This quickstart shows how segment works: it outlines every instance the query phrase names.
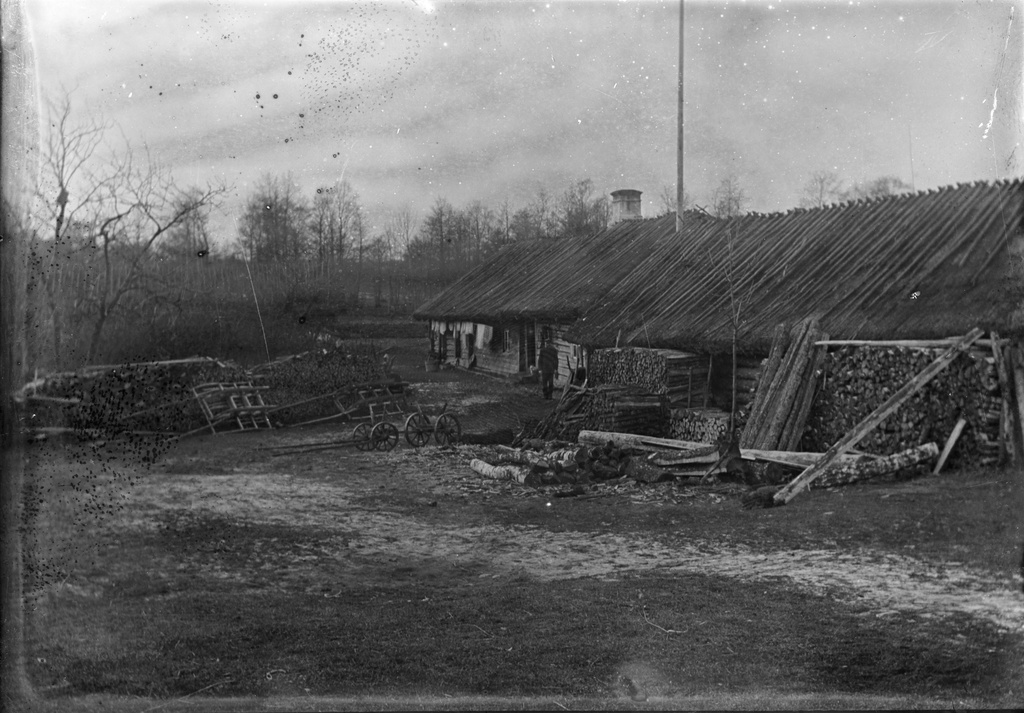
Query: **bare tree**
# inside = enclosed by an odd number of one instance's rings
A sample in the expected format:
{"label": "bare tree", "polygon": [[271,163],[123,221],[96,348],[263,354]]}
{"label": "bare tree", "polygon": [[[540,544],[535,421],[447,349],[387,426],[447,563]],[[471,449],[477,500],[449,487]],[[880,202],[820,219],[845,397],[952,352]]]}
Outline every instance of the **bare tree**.
{"label": "bare tree", "polygon": [[574,182],[564,193],[559,202],[559,217],[561,237],[574,237],[590,235],[606,228],[608,224],[610,207],[605,196],[595,196],[593,182],[588,178]]}
{"label": "bare tree", "polygon": [[712,195],[713,214],[719,218],[729,218],[742,215],[748,199],[746,194],[740,186],[736,176],[728,176],[722,180]]}
{"label": "bare tree", "polygon": [[66,266],[76,247],[75,236],[83,231],[72,231],[73,224],[80,227],[92,218],[110,183],[118,178],[98,173],[98,154],[103,146],[106,133],[114,128],[111,123],[93,119],[78,121],[72,116],[71,95],[65,95],[59,102],[51,100],[48,105],[49,130],[42,147],[42,172],[37,194],[37,217],[46,227],[49,240],[35,241],[29,259],[33,267],[28,286],[29,292],[42,285],[49,314],[51,332],[53,369],[60,368],[66,357],[64,327],[66,316],[63,306]]}
{"label": "bare tree", "polygon": [[[123,135],[118,146],[108,145],[106,136],[113,125],[94,121],[74,123],[70,98],[66,95],[61,103],[52,106],[50,131],[44,150],[45,179],[41,193],[41,217],[53,230],[53,241],[47,247],[51,263],[43,266],[43,282],[54,306],[54,349],[60,349],[63,341],[59,326],[61,317],[55,296],[61,289],[61,270],[73,252],[76,259],[83,261],[92,277],[82,301],[89,329],[86,360],[92,361],[101,348],[104,332],[112,316],[122,310],[131,295],[151,293],[153,285],[147,282],[146,271],[161,241],[216,203],[227,189],[219,184],[183,189],[145,152],[139,157]],[[63,359],[55,354],[57,364]]]}
{"label": "bare tree", "polygon": [[689,197],[685,190],[680,191],[683,203],[682,206],[678,206],[679,198],[675,187],[670,185],[663,185],[659,195],[660,211],[659,215],[665,215],[682,210],[686,210],[689,206]]}
{"label": "bare tree", "polygon": [[844,194],[842,187],[842,181],[836,173],[826,170],[820,170],[814,172],[808,182],[804,185],[799,204],[803,208],[810,208],[821,207],[827,204],[843,200]]}
{"label": "bare tree", "polygon": [[911,191],[911,186],[898,177],[889,175],[855,184],[848,190],[843,193],[843,200],[874,199],[906,193]]}
{"label": "bare tree", "polygon": [[307,223],[310,209],[304,198],[299,193],[297,185],[292,175],[277,176],[267,173],[260,178],[249,197],[243,210],[238,229],[240,242],[252,262],[286,261],[298,259],[307,253],[308,243]]}

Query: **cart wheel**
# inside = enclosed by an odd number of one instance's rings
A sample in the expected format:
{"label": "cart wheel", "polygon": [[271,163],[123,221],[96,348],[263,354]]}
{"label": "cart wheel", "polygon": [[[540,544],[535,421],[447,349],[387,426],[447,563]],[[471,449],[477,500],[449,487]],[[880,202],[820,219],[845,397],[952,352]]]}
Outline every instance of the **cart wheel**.
{"label": "cart wheel", "polygon": [[363,451],[370,450],[372,446],[371,439],[371,430],[368,424],[361,423],[353,429],[352,439],[356,441],[355,445],[358,450]]}
{"label": "cart wheel", "polygon": [[405,437],[408,443],[415,447],[420,447],[429,442],[431,435],[431,425],[428,417],[418,412],[411,414],[407,419],[405,425]]}
{"label": "cart wheel", "polygon": [[434,435],[436,442],[440,445],[456,444],[459,440],[461,435],[461,428],[458,419],[452,414],[441,414],[436,423],[434,429]]}
{"label": "cart wheel", "polygon": [[392,450],[398,442],[398,429],[394,424],[387,422],[382,422],[373,427],[370,438],[372,445],[375,450],[386,451]]}

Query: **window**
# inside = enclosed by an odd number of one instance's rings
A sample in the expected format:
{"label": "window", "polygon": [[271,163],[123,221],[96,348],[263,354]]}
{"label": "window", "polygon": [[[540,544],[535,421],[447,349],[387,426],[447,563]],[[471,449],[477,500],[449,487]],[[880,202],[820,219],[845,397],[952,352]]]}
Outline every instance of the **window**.
{"label": "window", "polygon": [[503,330],[503,334],[502,351],[507,352],[511,350],[512,346],[511,331],[507,329]]}

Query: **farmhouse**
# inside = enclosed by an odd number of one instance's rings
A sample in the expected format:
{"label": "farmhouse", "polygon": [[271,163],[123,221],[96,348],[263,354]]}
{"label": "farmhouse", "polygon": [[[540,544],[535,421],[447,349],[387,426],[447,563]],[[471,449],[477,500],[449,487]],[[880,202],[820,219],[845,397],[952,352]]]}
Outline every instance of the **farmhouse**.
{"label": "farmhouse", "polygon": [[511,245],[418,309],[414,316],[430,322],[431,343],[446,363],[506,376],[527,375],[535,364],[542,339],[551,338],[559,352],[556,384],[563,385],[578,366],[585,366],[586,358],[578,342],[567,341],[565,332],[590,306],[602,304],[608,292],[661,243],[675,243],[678,239],[675,214],[647,220],[639,216],[639,191],[625,190],[613,192],[612,226],[596,234],[574,239],[530,241]]}
{"label": "farmhouse", "polygon": [[[534,362],[538,336],[550,332],[560,350],[559,383],[564,383],[577,363],[589,368],[592,377],[611,373],[609,354],[629,358],[635,347],[687,364],[705,364],[699,378],[686,381],[685,405],[729,409],[734,375],[741,386],[737,407],[749,407],[777,326],[813,318],[829,340],[934,340],[962,334],[975,327],[1009,338],[1024,334],[1024,184],[1018,180],[965,184],[920,193],[768,215],[753,214],[722,221],[690,211],[677,224],[673,215],[651,220],[626,220],[585,239],[512,246],[419,309],[418,318],[431,320],[432,333],[445,343],[447,360],[464,364],[475,355],[477,368],[503,374],[525,373]],[[948,395],[948,415],[925,410],[904,424],[911,432],[878,441],[878,450],[946,432],[962,411],[970,411],[969,428],[983,443],[998,437],[1003,427],[984,423],[999,407],[973,395],[993,367],[990,355],[977,377],[961,377]],[[836,373],[855,363],[865,383],[882,378],[863,366],[869,362],[881,368],[896,386],[914,373],[918,361],[900,353],[886,361],[862,352],[829,361]],[[817,423],[818,449],[834,436],[835,428],[823,427],[822,409],[839,409],[825,386],[819,390],[810,422]],[[880,400],[866,397],[853,414]],[[874,394],[874,385],[851,387]]]}

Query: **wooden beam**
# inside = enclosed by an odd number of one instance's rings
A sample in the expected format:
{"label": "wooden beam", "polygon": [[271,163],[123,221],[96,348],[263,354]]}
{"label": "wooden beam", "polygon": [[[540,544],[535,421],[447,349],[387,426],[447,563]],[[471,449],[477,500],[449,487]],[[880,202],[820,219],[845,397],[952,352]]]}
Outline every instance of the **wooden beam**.
{"label": "wooden beam", "polygon": [[1000,451],[999,459],[1000,465],[1008,458],[1013,459],[1015,455],[1014,438],[1010,428],[1011,417],[1010,408],[1012,401],[1011,395],[1012,391],[1011,381],[1002,348],[999,344],[1000,340],[996,331],[991,333],[993,361],[996,368],[1000,392],[1000,418],[998,439]]}
{"label": "wooden beam", "polygon": [[[881,347],[899,347],[923,349],[930,349],[947,348],[958,342],[958,336],[940,339],[924,340],[823,340],[814,342],[816,346],[858,346]],[[1001,346],[1006,344],[1010,341],[993,336],[993,339],[981,339],[974,341],[978,346],[987,347],[995,343]]]}
{"label": "wooden beam", "polygon": [[956,424],[947,440],[932,472],[932,475],[938,475],[960,435],[967,422],[965,418],[960,418]]}
{"label": "wooden beam", "polygon": [[[689,451],[696,451],[691,455],[682,454],[677,458],[670,459],[676,464],[686,463],[715,463],[720,457],[715,447],[710,444],[681,440],[660,438],[626,433],[582,430],[578,438],[580,443],[590,445],[604,445],[610,442],[619,447],[636,448],[659,448]],[[822,453],[777,451],[771,450],[740,448],[740,456],[746,460],[759,460],[787,465],[798,468],[806,468],[822,457]],[[839,460],[844,463],[856,463],[873,459],[875,456],[855,455],[844,455]]]}
{"label": "wooden beam", "polygon": [[[984,332],[976,327],[960,339],[859,423],[839,441],[831,447],[819,461],[808,468],[795,479],[775,494],[774,498],[775,504],[786,504],[827,468],[840,456],[858,443],[907,400],[946,368],[961,353],[969,348]],[[1021,389],[1024,389],[1024,366],[1020,372]],[[1024,407],[1020,410],[1024,413]]]}
{"label": "wooden beam", "polygon": [[1021,438],[1022,445],[1024,442],[1024,350],[1024,346],[1019,340],[1015,348],[1010,351],[1014,354],[1013,363],[1013,370],[1015,390],[1015,394],[1017,406],[1017,430]]}

